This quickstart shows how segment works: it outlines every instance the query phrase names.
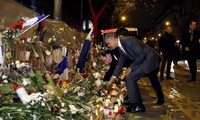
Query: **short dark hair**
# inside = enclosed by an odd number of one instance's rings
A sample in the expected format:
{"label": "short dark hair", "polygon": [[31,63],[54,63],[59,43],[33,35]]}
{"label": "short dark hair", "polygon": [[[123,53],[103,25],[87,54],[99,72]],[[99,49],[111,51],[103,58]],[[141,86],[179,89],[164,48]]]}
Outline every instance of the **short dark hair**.
{"label": "short dark hair", "polygon": [[124,27],[119,27],[116,31],[115,33],[119,36],[120,35],[129,36],[130,34],[128,30]]}
{"label": "short dark hair", "polygon": [[117,38],[117,34],[113,32],[111,33],[107,33],[105,36],[105,40],[115,38]]}
{"label": "short dark hair", "polygon": [[195,20],[190,20],[189,23],[190,26],[193,22],[197,23],[197,21]]}
{"label": "short dark hair", "polygon": [[111,50],[106,50],[101,52],[100,52],[98,56],[106,56],[106,54],[111,54]]}

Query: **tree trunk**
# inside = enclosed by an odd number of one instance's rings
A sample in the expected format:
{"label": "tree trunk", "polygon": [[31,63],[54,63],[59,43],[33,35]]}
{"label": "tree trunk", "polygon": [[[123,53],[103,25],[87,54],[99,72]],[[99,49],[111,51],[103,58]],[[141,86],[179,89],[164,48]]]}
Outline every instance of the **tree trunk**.
{"label": "tree trunk", "polygon": [[94,29],[94,37],[93,46],[97,43],[98,33],[99,32],[98,29],[98,17],[96,15],[93,19]]}
{"label": "tree trunk", "polygon": [[62,9],[62,0],[54,0],[54,19],[58,19],[61,20],[61,19],[62,11],[61,13]]}

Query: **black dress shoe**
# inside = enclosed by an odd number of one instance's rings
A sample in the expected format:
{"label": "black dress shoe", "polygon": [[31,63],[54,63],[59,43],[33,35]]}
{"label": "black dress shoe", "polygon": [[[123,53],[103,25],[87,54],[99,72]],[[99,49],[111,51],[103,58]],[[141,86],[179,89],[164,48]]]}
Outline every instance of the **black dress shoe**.
{"label": "black dress shoe", "polygon": [[141,112],[145,112],[145,108],[144,105],[139,104],[141,105],[137,104],[129,104],[127,108],[126,107],[126,112],[136,113]]}
{"label": "black dress shoe", "polygon": [[161,101],[157,101],[154,105],[159,105],[157,106],[162,105],[166,102],[163,100],[159,100]]}
{"label": "black dress shoe", "polygon": [[186,82],[195,82],[195,80],[189,80]]}

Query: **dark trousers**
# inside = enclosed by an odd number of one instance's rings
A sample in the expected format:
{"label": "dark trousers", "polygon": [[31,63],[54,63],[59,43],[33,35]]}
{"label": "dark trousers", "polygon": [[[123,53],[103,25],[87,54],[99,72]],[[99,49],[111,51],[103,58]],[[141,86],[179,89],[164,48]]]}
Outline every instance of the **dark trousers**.
{"label": "dark trousers", "polygon": [[161,63],[160,77],[162,80],[164,77],[164,72],[166,64],[167,62],[167,66],[166,77],[169,78],[170,78],[170,75],[171,63],[173,59],[173,57],[171,56],[163,56],[162,65]]}
{"label": "dark trousers", "polygon": [[197,63],[197,58],[193,56],[191,56],[187,58],[188,63],[191,75],[191,80],[194,81],[196,80],[197,69],[197,65],[196,61]]}
{"label": "dark trousers", "polygon": [[159,70],[159,68],[157,68],[157,69],[146,75],[142,70],[137,70],[137,72],[133,71],[130,73],[129,74],[126,78],[126,84],[128,95],[130,102],[130,103],[139,104],[143,104],[142,101],[137,82],[139,79],[145,76],[148,76],[149,80],[150,79],[152,87],[153,87],[156,92],[158,100],[158,101],[162,101],[164,98],[163,92],[160,84],[158,80],[157,74]]}

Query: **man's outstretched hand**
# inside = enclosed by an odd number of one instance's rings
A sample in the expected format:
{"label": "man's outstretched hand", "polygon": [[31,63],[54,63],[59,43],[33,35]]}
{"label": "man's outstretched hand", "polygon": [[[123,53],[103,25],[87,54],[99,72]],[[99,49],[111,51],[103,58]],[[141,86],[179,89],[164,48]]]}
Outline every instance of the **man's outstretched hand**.
{"label": "man's outstretched hand", "polygon": [[116,78],[112,76],[111,78],[107,83],[107,88],[110,89],[110,85],[113,83]]}

